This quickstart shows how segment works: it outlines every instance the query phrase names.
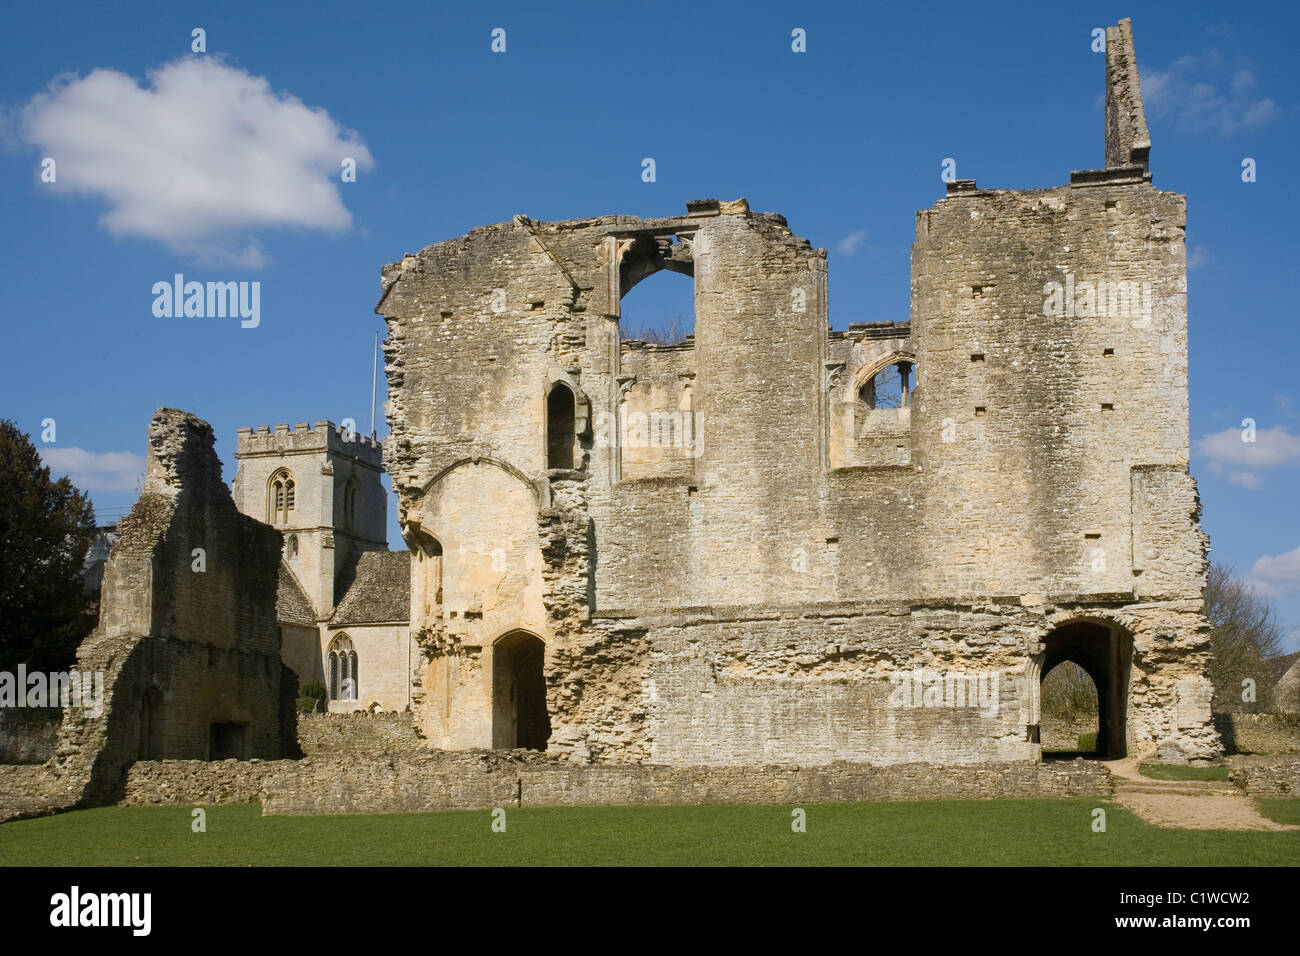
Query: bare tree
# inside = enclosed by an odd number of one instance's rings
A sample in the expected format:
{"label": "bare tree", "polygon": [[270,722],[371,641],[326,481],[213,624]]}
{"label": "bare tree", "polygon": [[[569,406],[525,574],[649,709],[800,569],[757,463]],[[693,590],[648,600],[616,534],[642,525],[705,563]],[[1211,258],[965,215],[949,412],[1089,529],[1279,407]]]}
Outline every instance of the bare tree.
{"label": "bare tree", "polygon": [[635,328],[628,328],[622,331],[622,338],[626,340],[630,339],[643,341],[649,344],[662,345],[673,345],[683,343],[687,336],[693,333],[693,327],[687,325],[684,314],[680,313],[671,318],[665,327],[661,328],[646,326]]}
{"label": "bare tree", "polygon": [[1043,716],[1056,718],[1094,716],[1098,713],[1097,691],[1093,681],[1084,669],[1072,661],[1063,661],[1051,670],[1042,681],[1040,710]]}
{"label": "bare tree", "polygon": [[[1235,576],[1230,567],[1212,562],[1204,592],[1204,612],[1211,625],[1212,660],[1208,672],[1214,690],[1213,708],[1216,712],[1263,711],[1270,709],[1273,674],[1265,661],[1280,655],[1283,649],[1282,630],[1270,601],[1245,581]],[[1243,681],[1248,678],[1255,681],[1258,698],[1253,705],[1242,701]]]}

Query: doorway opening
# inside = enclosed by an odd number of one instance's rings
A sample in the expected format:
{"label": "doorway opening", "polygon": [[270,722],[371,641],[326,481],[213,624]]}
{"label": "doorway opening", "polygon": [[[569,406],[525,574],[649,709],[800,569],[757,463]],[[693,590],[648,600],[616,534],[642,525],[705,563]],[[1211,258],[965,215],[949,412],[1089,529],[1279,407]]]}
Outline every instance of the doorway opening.
{"label": "doorway opening", "polygon": [[528,749],[545,751],[551,732],[551,727],[546,705],[546,686],[544,672],[545,645],[538,637],[525,632],[515,632],[500,639],[493,648],[494,716],[493,727],[493,747],[499,749]]}

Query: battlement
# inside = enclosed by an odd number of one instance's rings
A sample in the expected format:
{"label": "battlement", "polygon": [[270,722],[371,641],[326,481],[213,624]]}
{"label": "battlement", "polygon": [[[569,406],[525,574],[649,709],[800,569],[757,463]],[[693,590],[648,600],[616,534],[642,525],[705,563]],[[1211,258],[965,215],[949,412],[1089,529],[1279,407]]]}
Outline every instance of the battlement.
{"label": "battlement", "polygon": [[350,433],[341,426],[326,419],[314,423],[300,422],[291,426],[285,423],[238,428],[236,458],[268,454],[285,454],[329,451],[347,455],[381,468],[382,460],[382,443],[377,439],[355,432]]}

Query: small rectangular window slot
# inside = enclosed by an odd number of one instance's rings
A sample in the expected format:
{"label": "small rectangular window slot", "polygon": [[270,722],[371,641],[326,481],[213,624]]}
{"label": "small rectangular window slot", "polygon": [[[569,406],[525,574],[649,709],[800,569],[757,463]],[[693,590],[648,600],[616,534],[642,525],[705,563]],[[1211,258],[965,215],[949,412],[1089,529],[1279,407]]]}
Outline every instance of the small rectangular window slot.
{"label": "small rectangular window slot", "polygon": [[1105,200],[1105,209],[1110,210],[1117,208],[1118,204],[1118,200]]}
{"label": "small rectangular window slot", "polygon": [[1101,534],[1098,532],[1090,532],[1084,534],[1084,538],[1088,540],[1098,540],[1101,538]]}
{"label": "small rectangular window slot", "polygon": [[1113,348],[1105,348],[1103,351],[1103,356],[1112,356],[1116,353]]}
{"label": "small rectangular window slot", "polygon": [[1104,412],[1113,411],[1114,407],[1113,403],[1101,403],[1101,410]]}
{"label": "small rectangular window slot", "polygon": [[974,411],[976,417],[981,417],[985,416],[987,410],[985,406],[977,406]]}
{"label": "small rectangular window slot", "polygon": [[454,314],[452,310],[448,309],[444,309],[440,311],[440,316],[443,318],[449,318]]}
{"label": "small rectangular window slot", "polygon": [[984,292],[987,286],[983,285],[972,285],[972,298],[983,298]]}
{"label": "small rectangular window slot", "polygon": [[982,353],[972,353],[970,359],[973,362],[985,362],[985,355]]}

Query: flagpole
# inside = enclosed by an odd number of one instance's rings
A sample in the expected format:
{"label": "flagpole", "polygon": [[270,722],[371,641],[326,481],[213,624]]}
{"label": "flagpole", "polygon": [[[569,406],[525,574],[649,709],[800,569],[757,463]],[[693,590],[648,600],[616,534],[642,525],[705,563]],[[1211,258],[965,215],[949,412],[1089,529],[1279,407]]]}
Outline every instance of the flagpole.
{"label": "flagpole", "polygon": [[375,338],[374,353],[372,365],[372,385],[371,408],[371,436],[373,440],[376,436],[375,425],[375,409],[376,395],[377,373],[377,359],[379,340],[378,332],[375,332]]}

